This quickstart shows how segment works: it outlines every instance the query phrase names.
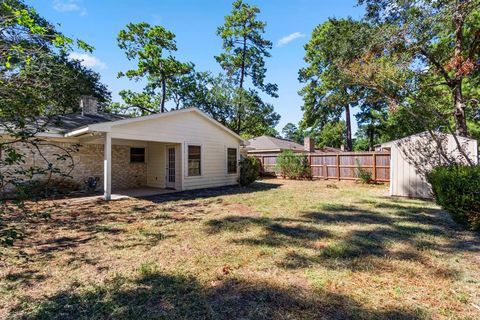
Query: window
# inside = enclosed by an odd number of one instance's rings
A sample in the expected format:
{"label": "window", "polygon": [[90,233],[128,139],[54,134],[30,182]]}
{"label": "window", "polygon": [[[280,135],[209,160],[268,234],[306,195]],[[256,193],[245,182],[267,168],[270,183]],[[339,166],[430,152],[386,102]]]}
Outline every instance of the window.
{"label": "window", "polygon": [[188,176],[200,176],[201,174],[201,148],[202,147],[198,146],[189,145],[188,148]]}
{"label": "window", "polygon": [[130,148],[130,162],[133,163],[144,163],[145,161],[145,148],[132,148],[134,147]]}
{"label": "window", "polygon": [[236,174],[237,172],[237,149],[233,148],[228,148],[227,151],[227,173],[230,174]]}

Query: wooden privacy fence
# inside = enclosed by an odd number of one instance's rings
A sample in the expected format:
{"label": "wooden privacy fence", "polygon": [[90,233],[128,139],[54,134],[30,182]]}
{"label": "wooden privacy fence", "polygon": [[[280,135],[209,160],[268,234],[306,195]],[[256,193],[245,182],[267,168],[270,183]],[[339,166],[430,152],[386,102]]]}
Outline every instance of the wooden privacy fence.
{"label": "wooden privacy fence", "polygon": [[[331,153],[313,154],[297,155],[307,157],[313,178],[333,179],[342,180],[357,180],[357,169],[360,168],[372,172],[372,180],[380,182],[390,182],[390,152],[344,152],[342,153]],[[268,173],[276,173],[276,163],[278,155],[255,155],[261,162],[263,172]]]}

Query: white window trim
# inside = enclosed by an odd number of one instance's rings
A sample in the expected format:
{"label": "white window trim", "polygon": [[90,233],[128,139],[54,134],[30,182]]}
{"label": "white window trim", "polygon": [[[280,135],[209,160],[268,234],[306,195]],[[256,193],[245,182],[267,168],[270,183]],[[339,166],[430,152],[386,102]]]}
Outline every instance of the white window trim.
{"label": "white window trim", "polygon": [[[237,146],[231,145],[226,145],[224,155],[225,153],[225,175],[228,176],[235,176],[239,174],[239,159],[240,161],[239,154],[239,148],[237,144]],[[228,149],[236,149],[237,152],[236,153],[237,162],[236,171],[235,173],[229,173],[228,170]]]}
{"label": "white window trim", "polygon": [[[204,175],[204,149],[203,144],[199,143],[195,143],[191,142],[193,143],[185,143],[185,164],[184,162],[185,168],[185,178],[192,179],[198,179],[203,177]],[[200,175],[190,176],[189,177],[188,170],[188,152],[189,146],[195,146],[200,147]]]}

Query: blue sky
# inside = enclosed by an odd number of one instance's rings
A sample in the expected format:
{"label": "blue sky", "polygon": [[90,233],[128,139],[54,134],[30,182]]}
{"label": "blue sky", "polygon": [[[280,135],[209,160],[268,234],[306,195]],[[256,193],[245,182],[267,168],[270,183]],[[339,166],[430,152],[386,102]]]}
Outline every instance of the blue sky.
{"label": "blue sky", "polygon": [[[221,52],[221,40],[216,35],[216,28],[223,23],[225,17],[231,10],[232,0],[103,0],[25,0],[28,4],[36,8],[39,13],[54,23],[60,23],[59,29],[66,35],[81,39],[94,46],[95,50],[92,55],[86,56],[82,52],[75,53],[87,65],[101,74],[102,80],[112,92],[114,101],[119,101],[118,92],[123,89],[137,90],[141,88],[141,84],[122,79],[117,79],[117,73],[133,66],[117,46],[116,37],[119,31],[129,22],[147,22],[151,24],[160,24],[176,34],[178,50],[176,55],[179,60],[194,62],[197,70],[217,73],[222,71],[213,57]],[[276,129],[280,131],[287,122],[298,123],[302,116],[301,108],[302,100],[297,93],[301,86],[297,79],[299,69],[304,65],[303,58],[304,52],[303,45],[307,42],[314,27],[330,17],[360,17],[363,13],[363,9],[356,6],[356,0],[251,0],[245,2],[257,5],[261,10],[260,19],[267,22],[265,37],[273,42],[272,57],[266,60],[267,72],[267,81],[279,84],[279,99],[266,98],[282,117]]]}

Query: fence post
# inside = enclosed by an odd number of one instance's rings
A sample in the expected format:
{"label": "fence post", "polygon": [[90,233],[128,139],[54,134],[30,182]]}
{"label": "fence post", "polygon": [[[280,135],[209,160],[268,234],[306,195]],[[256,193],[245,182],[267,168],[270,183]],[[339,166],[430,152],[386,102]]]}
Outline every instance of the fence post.
{"label": "fence post", "polygon": [[373,179],[376,183],[377,179],[377,170],[376,157],[376,153],[373,153]]}
{"label": "fence post", "polygon": [[309,166],[310,176],[313,180],[313,173],[312,160],[312,156],[310,153],[307,157],[307,159]]}
{"label": "fence post", "polygon": [[323,176],[325,180],[328,180],[328,169],[327,164],[325,158],[325,156],[322,156],[323,168]]}
{"label": "fence post", "polygon": [[341,177],[340,174],[340,156],[338,153],[336,156],[337,173],[337,179],[339,182]]}

